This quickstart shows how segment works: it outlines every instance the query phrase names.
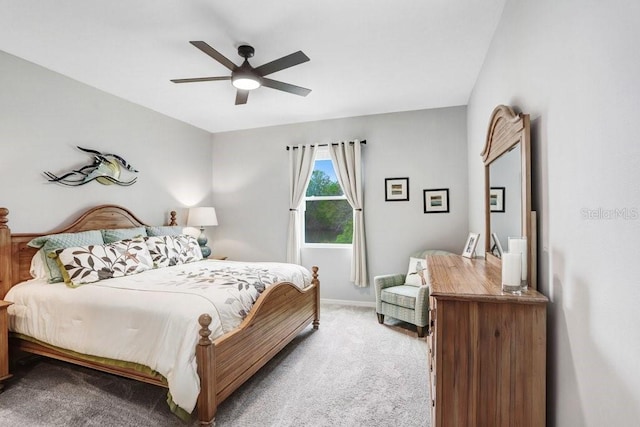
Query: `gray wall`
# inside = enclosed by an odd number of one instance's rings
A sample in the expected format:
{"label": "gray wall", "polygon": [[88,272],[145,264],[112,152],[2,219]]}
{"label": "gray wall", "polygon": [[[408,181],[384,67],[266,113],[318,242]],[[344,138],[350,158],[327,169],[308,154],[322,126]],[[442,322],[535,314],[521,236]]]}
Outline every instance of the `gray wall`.
{"label": "gray wall", "polygon": [[[367,139],[363,155],[365,179],[365,219],[370,277],[386,273],[406,273],[409,254],[427,248],[438,248],[461,253],[468,231],[466,125],[466,107],[449,108],[357,117],[216,134],[213,139],[213,183],[214,201],[220,225],[214,229],[214,253],[227,255],[234,259],[284,261],[286,257],[286,241],[288,221],[288,155],[285,146],[309,143],[318,143],[354,139]],[[349,281],[351,251],[342,249],[304,249],[302,256],[303,265],[317,265],[321,268],[321,298],[371,303],[375,300],[372,287],[356,288]],[[423,214],[423,190],[431,188],[450,188],[450,214]],[[410,177],[410,202],[385,202],[384,178]]]}
{"label": "gray wall", "polygon": [[636,369],[640,346],[638,336],[640,289],[639,283],[638,240],[640,236],[640,148],[637,123],[640,110],[640,2],[614,0],[605,2],[544,0],[536,2],[508,0],[468,107],[470,219],[471,228],[479,228],[483,225],[482,165],[479,153],[483,145],[491,112],[497,104],[511,105],[531,115],[533,152],[534,204],[539,213],[539,287],[550,298],[548,322],[548,417],[550,426],[636,426],[640,417],[640,370]]}
{"label": "gray wall", "polygon": [[[178,208],[181,222],[186,218],[181,207],[209,203],[211,199],[211,137],[209,133],[121,99],[0,51],[0,205],[10,210],[9,224],[14,232],[47,231],[57,227],[62,219],[70,218],[88,207],[105,203],[119,204],[129,208],[145,222],[159,224],[165,222],[170,210]],[[106,186],[93,182],[81,187],[69,187],[47,183],[42,171],[57,173],[87,165],[92,159],[77,149],[77,145],[121,155],[139,171],[138,182],[130,187]]]}

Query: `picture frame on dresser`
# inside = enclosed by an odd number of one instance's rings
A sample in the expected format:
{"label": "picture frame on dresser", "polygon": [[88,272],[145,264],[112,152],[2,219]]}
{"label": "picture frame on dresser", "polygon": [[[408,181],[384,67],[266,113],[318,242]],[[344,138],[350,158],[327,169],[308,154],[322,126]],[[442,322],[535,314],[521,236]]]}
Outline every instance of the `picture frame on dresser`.
{"label": "picture frame on dresser", "polygon": [[492,242],[491,247],[491,253],[498,257],[498,258],[502,258],[502,256],[504,252],[498,236],[494,231],[491,235]]}
{"label": "picture frame on dresser", "polygon": [[469,233],[467,240],[463,249],[462,256],[468,258],[473,258],[476,249],[480,234],[478,233]]}

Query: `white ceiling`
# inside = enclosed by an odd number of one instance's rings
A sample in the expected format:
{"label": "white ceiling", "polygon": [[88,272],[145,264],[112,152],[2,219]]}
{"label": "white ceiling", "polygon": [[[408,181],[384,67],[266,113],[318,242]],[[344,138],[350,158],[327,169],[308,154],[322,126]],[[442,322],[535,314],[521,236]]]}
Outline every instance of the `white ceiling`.
{"label": "white ceiling", "polygon": [[[212,132],[217,132],[307,121],[466,104],[502,11],[505,0],[159,0],[55,0],[0,0],[0,49],[104,91]],[[270,78],[313,89],[306,98],[267,88],[251,91],[247,105],[235,106],[235,90],[228,81],[174,84],[169,79],[229,75],[230,71],[190,44],[190,40],[205,41],[235,63],[241,64],[236,46],[250,43],[256,50],[250,64],[258,66],[299,50],[311,58],[309,62],[272,74]]]}

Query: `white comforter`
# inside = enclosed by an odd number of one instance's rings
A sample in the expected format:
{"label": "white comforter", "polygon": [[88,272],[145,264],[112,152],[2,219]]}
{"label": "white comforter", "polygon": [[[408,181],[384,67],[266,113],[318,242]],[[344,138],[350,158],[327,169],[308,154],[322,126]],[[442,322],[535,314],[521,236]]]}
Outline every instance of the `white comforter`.
{"label": "white comforter", "polygon": [[195,352],[199,326],[196,319],[205,312],[212,316],[212,338],[218,337],[238,326],[246,315],[264,287],[280,281],[290,281],[302,289],[311,283],[311,275],[307,269],[293,264],[273,263],[245,263],[207,260],[199,262],[151,270],[140,274],[105,280],[75,288],[67,287],[64,283],[50,284],[42,280],[33,280],[14,286],[4,299],[15,303],[9,307],[10,330],[32,337],[55,346],[85,354],[144,364],[166,377],[173,402],[189,413],[195,408],[199,389]]}

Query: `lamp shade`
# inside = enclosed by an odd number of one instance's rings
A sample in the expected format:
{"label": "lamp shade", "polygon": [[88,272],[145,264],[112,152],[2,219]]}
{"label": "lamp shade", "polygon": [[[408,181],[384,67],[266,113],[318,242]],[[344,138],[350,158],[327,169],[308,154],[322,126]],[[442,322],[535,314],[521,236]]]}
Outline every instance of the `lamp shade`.
{"label": "lamp shade", "polygon": [[218,224],[215,208],[211,207],[192,207],[194,208],[189,208],[187,224],[189,226],[201,227],[204,226],[217,226]]}

